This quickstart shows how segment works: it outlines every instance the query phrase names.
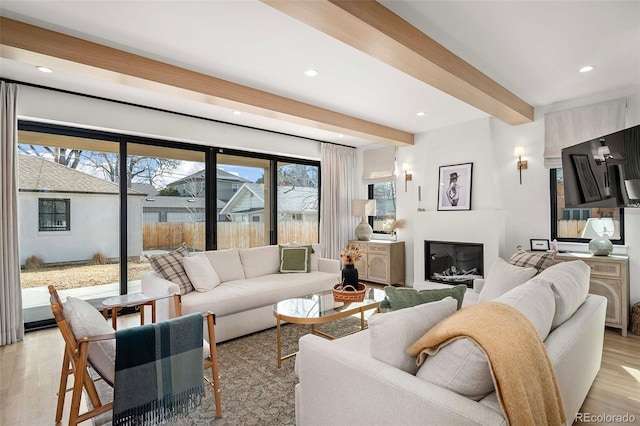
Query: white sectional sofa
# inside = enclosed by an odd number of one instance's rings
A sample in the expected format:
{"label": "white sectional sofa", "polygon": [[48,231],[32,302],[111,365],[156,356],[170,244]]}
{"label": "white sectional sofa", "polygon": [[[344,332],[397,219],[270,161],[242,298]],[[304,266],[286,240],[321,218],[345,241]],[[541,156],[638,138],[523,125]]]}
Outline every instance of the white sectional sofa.
{"label": "white sectional sofa", "polygon": [[[375,358],[372,354],[374,343],[370,329],[331,342],[310,334],[301,338],[296,364],[299,381],[295,391],[297,425],[351,425],[356,424],[379,425],[416,425],[420,424],[449,425],[507,425],[506,420],[494,391],[478,400],[473,399],[436,384]],[[564,404],[567,423],[571,424],[582,404],[599,370],[602,356],[606,299],[596,295],[587,295],[589,275],[588,266],[579,261],[575,265],[554,266],[537,276],[551,282],[552,295],[546,304],[555,305],[555,310],[546,321],[551,324],[549,333],[543,341],[554,368]],[[482,292],[468,289],[463,307],[475,303],[483,303]],[[526,309],[535,305],[535,301],[522,297]],[[565,286],[563,281],[572,281],[578,287]],[[518,290],[518,286],[503,295],[507,297]]]}
{"label": "white sectional sofa", "polygon": [[[182,295],[182,308],[183,314],[196,312],[211,311],[216,315],[216,341],[220,342],[272,327],[277,325],[272,310],[274,303],[285,299],[302,296],[315,292],[330,289],[339,281],[340,271],[340,264],[338,260],[320,258],[318,247],[314,247],[314,252],[311,256],[309,272],[295,273],[280,273],[280,255],[279,246],[265,246],[245,249],[234,249],[204,252],[219,278],[220,284],[208,291],[190,291]],[[154,272],[146,272],[141,277],[142,292],[147,295],[158,296],[168,295],[181,292],[179,285],[161,277]],[[170,299],[157,301],[157,321],[176,316]]]}

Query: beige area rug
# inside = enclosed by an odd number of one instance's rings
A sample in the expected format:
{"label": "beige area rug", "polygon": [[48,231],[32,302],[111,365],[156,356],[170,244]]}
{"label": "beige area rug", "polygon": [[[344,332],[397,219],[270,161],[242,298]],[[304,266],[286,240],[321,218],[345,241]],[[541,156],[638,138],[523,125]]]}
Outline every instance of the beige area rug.
{"label": "beige area rug", "polygon": [[[206,395],[200,408],[190,414],[188,418],[177,421],[176,425],[295,425],[295,405],[294,388],[297,382],[294,370],[295,357],[284,361],[281,368],[277,369],[276,350],[276,328],[267,330],[218,344],[218,357],[221,380],[221,397],[223,418],[215,419],[215,405],[211,386],[206,386]],[[282,327],[282,353],[287,354],[297,351],[299,338],[310,332],[310,326],[287,324]],[[317,328],[335,336],[343,335],[358,329],[360,325],[359,318],[347,317]],[[95,424],[110,424],[110,421],[102,421]],[[205,375],[210,379],[210,369]]]}

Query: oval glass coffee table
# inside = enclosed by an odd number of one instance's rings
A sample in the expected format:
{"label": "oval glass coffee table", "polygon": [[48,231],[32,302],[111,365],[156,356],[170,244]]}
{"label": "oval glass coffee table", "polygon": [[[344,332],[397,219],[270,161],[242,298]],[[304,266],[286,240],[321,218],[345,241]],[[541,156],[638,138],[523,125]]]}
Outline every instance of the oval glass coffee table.
{"label": "oval glass coffee table", "polygon": [[296,353],[281,356],[281,323],[286,322],[298,324],[311,324],[311,333],[330,339],[335,339],[336,337],[315,329],[315,326],[360,313],[360,327],[360,331],[366,329],[364,311],[378,308],[385,297],[385,291],[375,288],[367,287],[364,300],[360,302],[334,302],[332,289],[297,298],[287,299],[276,303],[273,307],[273,313],[277,321],[277,348],[278,368],[281,368],[282,361],[294,357]]}

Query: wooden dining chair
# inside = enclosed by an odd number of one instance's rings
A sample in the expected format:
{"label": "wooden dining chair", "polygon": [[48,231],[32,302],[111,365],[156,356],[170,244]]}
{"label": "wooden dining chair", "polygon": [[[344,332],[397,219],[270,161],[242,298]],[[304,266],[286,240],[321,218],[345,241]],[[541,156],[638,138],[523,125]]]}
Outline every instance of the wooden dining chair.
{"label": "wooden dining chair", "polygon": [[[115,333],[109,324],[95,308],[86,302],[76,298],[68,298],[67,303],[75,304],[74,309],[66,309],[54,286],[49,284],[50,302],[55,320],[65,342],[65,346],[57,404],[55,422],[60,423],[62,416],[66,393],[72,391],[69,425],[74,425],[103,414],[113,409],[112,399],[98,394],[90,368],[100,375],[95,381],[102,380],[113,388],[115,373]],[[203,369],[211,369],[212,381],[204,380],[213,387],[216,409],[216,417],[221,417],[222,413],[220,397],[220,382],[215,341],[215,314],[208,312],[202,315],[206,322],[209,341],[214,343],[203,342]],[[86,392],[91,408],[84,413],[80,413],[82,391]],[[181,303],[180,296],[176,295],[174,301],[177,313],[181,313]],[[73,374],[73,387],[67,389],[68,378]],[[92,327],[99,332],[86,334],[87,327]]]}

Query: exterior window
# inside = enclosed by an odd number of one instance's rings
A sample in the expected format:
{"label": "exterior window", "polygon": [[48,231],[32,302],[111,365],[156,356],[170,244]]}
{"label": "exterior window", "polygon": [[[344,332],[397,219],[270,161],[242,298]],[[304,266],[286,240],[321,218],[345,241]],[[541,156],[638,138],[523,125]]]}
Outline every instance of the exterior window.
{"label": "exterior window", "polygon": [[376,216],[370,218],[370,225],[372,226],[374,233],[391,234],[389,227],[396,219],[396,185],[395,181],[390,181],[388,182],[376,183],[368,185],[369,195],[369,199],[376,199]]}
{"label": "exterior window", "polygon": [[70,199],[44,199],[42,198],[38,200],[39,231],[70,231]]}
{"label": "exterior window", "polygon": [[602,236],[606,233],[613,244],[624,244],[624,208],[589,208],[577,207],[569,208],[565,207],[564,186],[562,168],[551,169],[551,239],[567,242],[588,242],[596,236]]}

